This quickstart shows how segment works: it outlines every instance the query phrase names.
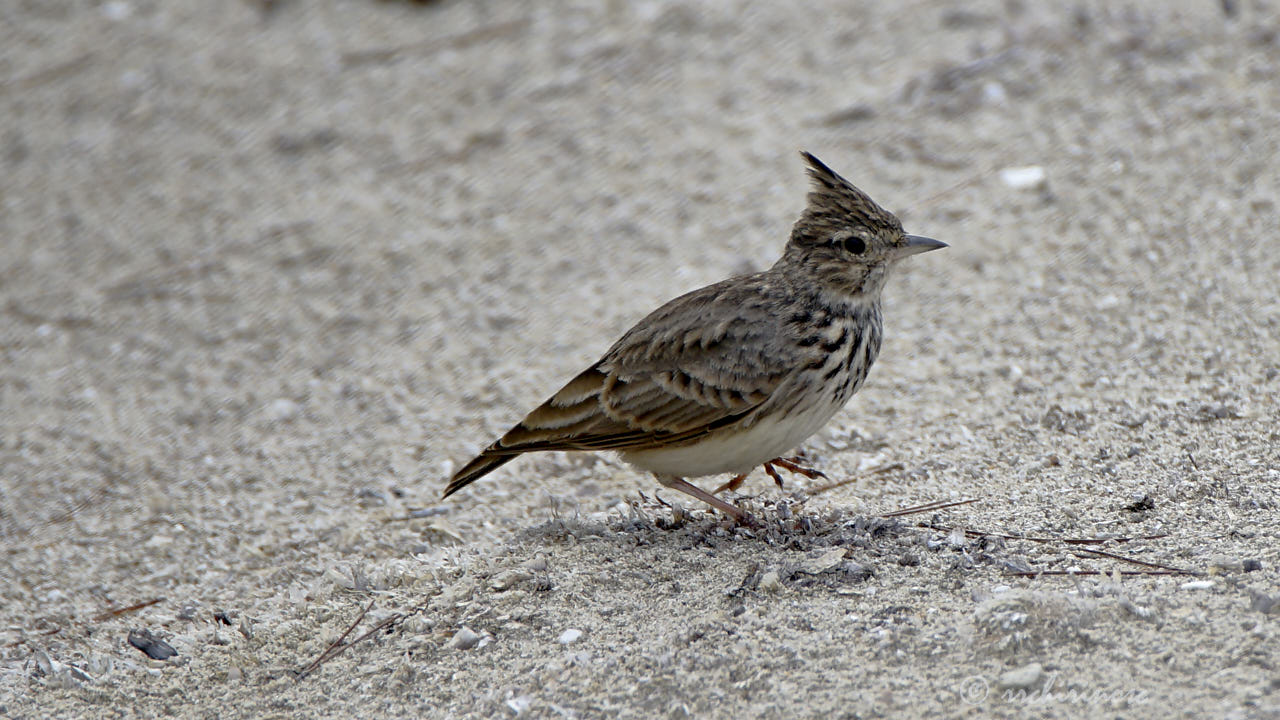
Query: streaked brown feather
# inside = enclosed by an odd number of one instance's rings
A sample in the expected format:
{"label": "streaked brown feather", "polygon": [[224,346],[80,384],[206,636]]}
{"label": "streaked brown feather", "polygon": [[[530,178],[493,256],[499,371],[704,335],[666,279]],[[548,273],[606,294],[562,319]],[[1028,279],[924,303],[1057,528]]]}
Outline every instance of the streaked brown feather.
{"label": "streaked brown feather", "polygon": [[[680,296],[648,315],[620,339],[595,365],[577,376],[453,476],[446,490],[446,496],[501,465],[482,461],[487,458],[507,458],[527,452],[553,450],[628,450],[684,443],[733,423],[750,423],[751,414],[763,405],[790,373],[807,364],[818,351],[792,342],[760,343],[761,337],[798,333],[775,313],[742,311],[772,289],[765,274],[735,278]],[[705,317],[727,312],[730,318],[711,326],[705,325]]]}

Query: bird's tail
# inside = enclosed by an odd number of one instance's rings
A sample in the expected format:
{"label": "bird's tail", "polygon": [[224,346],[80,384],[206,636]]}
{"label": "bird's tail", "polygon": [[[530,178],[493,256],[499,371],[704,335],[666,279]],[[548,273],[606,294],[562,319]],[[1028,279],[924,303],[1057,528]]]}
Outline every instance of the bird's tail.
{"label": "bird's tail", "polygon": [[487,449],[455,473],[444,490],[442,498],[446,498],[463,487],[491,472],[514,458],[515,454],[491,454]]}

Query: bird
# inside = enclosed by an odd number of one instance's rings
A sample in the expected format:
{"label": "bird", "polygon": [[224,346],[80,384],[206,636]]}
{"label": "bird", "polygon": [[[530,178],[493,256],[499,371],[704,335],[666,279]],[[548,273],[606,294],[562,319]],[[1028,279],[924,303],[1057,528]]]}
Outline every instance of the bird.
{"label": "bird", "polygon": [[[639,321],[603,355],[452,475],[442,495],[447,497],[524,453],[542,451],[614,451],[630,465],[653,474],[661,485],[699,499],[740,523],[751,523],[751,515],[716,494],[726,489],[736,489],[749,470],[762,465],[781,486],[774,464],[797,472],[817,473],[784,456],[825,425],[862,386],[881,348],[883,327],[881,296],[890,268],[906,257],[947,247],[942,241],[905,233],[901,221],[809,152],[801,151],[810,181],[806,204],[777,262],[767,270],[729,278],[674,298]],[[731,473],[736,476],[712,494],[685,479]]]}

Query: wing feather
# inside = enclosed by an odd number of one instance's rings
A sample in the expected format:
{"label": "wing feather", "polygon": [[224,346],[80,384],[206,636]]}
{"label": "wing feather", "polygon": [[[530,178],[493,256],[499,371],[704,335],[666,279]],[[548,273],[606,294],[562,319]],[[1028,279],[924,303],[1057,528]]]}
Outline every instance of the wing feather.
{"label": "wing feather", "polygon": [[[771,285],[766,274],[711,285],[671,301],[634,326],[594,365],[577,376],[451,478],[446,495],[482,476],[516,454],[546,450],[623,450],[682,443],[735,423],[750,424],[757,412],[796,371],[813,361],[817,348],[793,341],[798,331],[787,319],[767,310],[771,293],[782,290]],[[707,317],[725,318],[709,325]]]}

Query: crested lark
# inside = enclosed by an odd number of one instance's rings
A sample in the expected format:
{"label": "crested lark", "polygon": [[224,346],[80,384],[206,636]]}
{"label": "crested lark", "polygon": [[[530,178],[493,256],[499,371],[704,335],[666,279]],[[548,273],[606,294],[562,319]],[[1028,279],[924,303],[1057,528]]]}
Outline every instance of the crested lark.
{"label": "crested lark", "polygon": [[549,450],[616,451],[630,464],[655,474],[661,484],[703,500],[740,522],[748,517],[741,509],[682,479],[730,472],[739,475],[720,489],[736,488],[744,474],[761,464],[781,483],[772,465],[805,471],[779,458],[825,425],[861,386],[880,349],[882,336],[881,293],[889,268],[902,258],[947,246],[932,239],[905,234],[899,220],[812,155],[804,153],[812,183],[807,206],[795,225],[781,258],[767,271],[725,280],[674,299],[648,315],[619,339],[608,352],[453,475],[444,492],[445,497],[525,452]]}

